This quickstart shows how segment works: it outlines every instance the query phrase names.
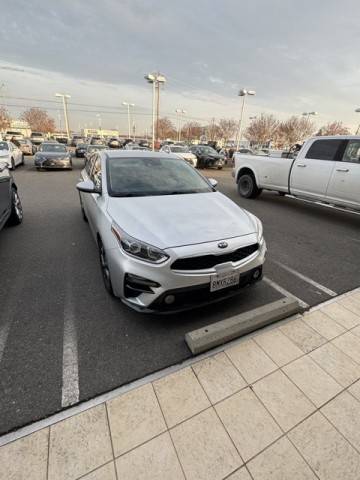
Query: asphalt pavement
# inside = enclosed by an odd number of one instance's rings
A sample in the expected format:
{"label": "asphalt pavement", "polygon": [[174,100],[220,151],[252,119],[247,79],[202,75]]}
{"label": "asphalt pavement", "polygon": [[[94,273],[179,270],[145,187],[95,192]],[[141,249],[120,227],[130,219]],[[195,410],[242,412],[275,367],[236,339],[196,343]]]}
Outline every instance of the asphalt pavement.
{"label": "asphalt pavement", "polygon": [[359,238],[360,216],[267,193],[255,200],[245,200],[238,196],[229,170],[204,172],[219,181],[219,190],[262,219],[269,251],[265,269],[266,281],[245,290],[237,297],[203,308],[170,316],[142,315],[130,310],[117,299],[110,298],[104,289],[98,262],[97,249],[87,225],[82,219],[75,185],[84,161],[75,159],[73,171],[36,172],[30,158],[26,156],[26,165],[14,171],[24,209],[24,223],[17,227],[7,228],[0,232],[0,434],[4,433],[59,411],[74,401],[83,401],[156,371],[180,362],[191,356],[184,341],[184,334],[189,331],[281,298],[285,294],[295,295],[306,305],[314,305],[346,291],[359,286]]}

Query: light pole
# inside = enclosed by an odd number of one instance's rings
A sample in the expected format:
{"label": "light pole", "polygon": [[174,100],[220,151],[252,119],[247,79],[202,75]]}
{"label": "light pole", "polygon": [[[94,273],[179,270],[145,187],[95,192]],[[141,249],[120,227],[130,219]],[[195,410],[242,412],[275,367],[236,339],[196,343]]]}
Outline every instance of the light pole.
{"label": "light pole", "polygon": [[63,107],[64,111],[64,115],[66,128],[67,136],[68,140],[70,140],[70,131],[68,118],[67,103],[67,99],[71,98],[71,96],[67,94],[60,93],[56,93],[55,96],[58,97],[62,98]]}
{"label": "light pole", "polygon": [[251,95],[252,96],[256,95],[256,92],[253,90],[248,90],[243,88],[239,91],[238,96],[243,97],[242,103],[241,114],[239,122],[237,144],[236,150],[238,151],[239,149],[240,144],[242,135],[242,122],[245,104],[245,99],[247,95]]}
{"label": "light pole", "polygon": [[98,122],[100,133],[101,135],[102,131],[102,119],[100,114],[96,114],[97,119],[98,117]]}
{"label": "light pole", "polygon": [[134,107],[135,105],[136,104],[126,102],[122,102],[122,106],[123,105],[127,107],[128,125],[128,137],[130,140],[131,136],[131,118],[130,107]]}
{"label": "light pole", "polygon": [[[160,85],[166,82],[166,77],[158,72],[156,73],[151,73],[144,76],[148,83],[152,84],[153,89],[152,96],[153,96],[152,101],[152,150],[155,151],[155,136],[158,132],[159,108],[159,97]],[[155,120],[157,117],[157,123]]]}
{"label": "light pole", "polygon": [[181,114],[186,114],[186,111],[178,108],[175,111],[177,115],[177,140],[180,141],[181,137],[181,130],[180,126]]}
{"label": "light pole", "polygon": [[[355,135],[358,135],[360,132],[360,122],[356,131]],[[358,108],[354,111],[357,113],[360,113],[360,108]]]}

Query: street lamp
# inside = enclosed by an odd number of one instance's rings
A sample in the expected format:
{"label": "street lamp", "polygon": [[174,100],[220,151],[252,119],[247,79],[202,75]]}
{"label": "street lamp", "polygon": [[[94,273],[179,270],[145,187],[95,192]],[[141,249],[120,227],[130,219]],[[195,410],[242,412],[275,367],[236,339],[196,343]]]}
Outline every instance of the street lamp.
{"label": "street lamp", "polygon": [[96,116],[98,119],[99,129],[101,133],[102,130],[102,121],[101,116],[100,114],[96,114]]}
{"label": "street lamp", "polygon": [[67,99],[71,98],[71,96],[67,94],[60,93],[56,93],[54,97],[58,97],[62,98],[63,107],[64,111],[64,115],[66,128],[67,136],[68,140],[70,140],[70,133],[68,117],[67,104]]}
{"label": "street lamp", "polygon": [[[360,132],[360,122],[357,129],[357,130],[355,134],[358,135]],[[358,108],[354,111],[357,113],[360,113],[360,108]]]}
{"label": "street lamp", "polygon": [[239,91],[238,96],[243,97],[242,104],[240,120],[239,121],[237,145],[237,152],[239,149],[242,133],[242,122],[244,110],[245,103],[245,99],[247,95],[251,95],[252,96],[256,95],[256,92],[253,90],[248,90],[244,88]]}
{"label": "street lamp", "polygon": [[[159,72],[151,73],[144,76],[148,83],[152,84],[153,95],[152,104],[152,146],[153,152],[155,149],[155,130],[157,134],[158,127],[159,115],[159,97],[160,85],[165,83],[166,79],[164,75],[160,74]],[[155,125],[155,116],[158,119]]]}
{"label": "street lamp", "polygon": [[181,137],[180,120],[180,118],[182,114],[186,114],[186,111],[182,109],[176,109],[175,111],[177,115],[177,140],[180,141]]}
{"label": "street lamp", "polygon": [[128,117],[128,137],[130,140],[131,136],[131,120],[130,107],[134,107],[135,105],[136,104],[126,102],[122,102],[122,106],[123,105],[127,107]]}

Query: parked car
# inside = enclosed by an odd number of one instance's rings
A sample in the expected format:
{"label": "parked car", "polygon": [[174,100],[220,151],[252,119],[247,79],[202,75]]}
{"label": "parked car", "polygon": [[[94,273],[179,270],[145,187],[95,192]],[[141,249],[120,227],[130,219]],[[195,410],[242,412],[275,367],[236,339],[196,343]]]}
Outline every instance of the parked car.
{"label": "parked car", "polygon": [[134,143],[127,143],[124,148],[126,150],[146,151],[150,151],[150,148],[143,146],[138,145],[140,144]]}
{"label": "parked car", "polygon": [[24,136],[21,132],[14,130],[7,130],[4,135],[3,138],[5,141],[10,141],[13,139],[19,140],[24,138]]}
{"label": "parked car", "polygon": [[120,149],[122,145],[122,143],[118,138],[112,137],[114,138],[110,138],[107,143],[108,147],[111,148]]}
{"label": "parked car", "polygon": [[160,152],[144,152],[124,150],[111,150],[93,153],[81,174],[82,181],[77,184],[83,217],[89,223],[98,247],[101,268],[105,286],[109,293],[121,298],[124,303],[141,312],[162,312],[177,311],[218,300],[239,293],[241,287],[254,283],[261,279],[266,250],[261,221],[253,215],[241,208],[222,193],[216,191],[216,180],[207,179],[178,156]]}
{"label": "parked car", "polygon": [[86,159],[90,157],[91,154],[98,151],[105,150],[106,148],[106,146],[102,144],[100,145],[87,145],[87,148],[84,156],[85,156]]}
{"label": "parked car", "polygon": [[[21,150],[24,155],[34,155],[36,152],[36,148],[33,144],[29,139],[20,139],[16,141],[16,143],[19,149]],[[13,142],[14,143],[15,145],[15,142]]]}
{"label": "parked car", "polygon": [[16,145],[9,141],[0,141],[0,161],[6,163],[9,169],[13,170],[19,165],[24,165],[24,156],[22,152]]}
{"label": "parked car", "polygon": [[185,146],[177,144],[169,144],[171,145],[166,145],[161,148],[160,151],[168,153],[172,153],[177,155],[181,158],[185,160],[189,163],[194,167],[198,166],[197,165],[197,158],[195,154],[191,152],[187,146]]}
{"label": "parked car", "polygon": [[240,195],[247,198],[256,198],[264,189],[277,191],[283,195],[288,194],[320,202],[324,202],[353,209],[360,210],[360,136],[330,136],[326,137],[315,137],[306,141],[295,158],[268,157],[240,155],[235,154],[235,167],[233,173],[237,186]]}
{"label": "parked car", "polygon": [[215,150],[211,147],[206,145],[194,145],[190,147],[190,151],[197,157],[197,168],[213,168],[222,169],[225,161],[225,156],[221,155]]}
{"label": "parked car", "polygon": [[70,142],[70,146],[75,147],[80,143],[83,143],[84,140],[82,136],[80,135],[73,135]]}
{"label": "parked car", "polygon": [[0,160],[0,230],[6,225],[17,225],[21,223],[23,219],[23,212],[21,203],[16,184],[8,168],[8,164]]}
{"label": "parked car", "polygon": [[75,155],[77,158],[81,158],[85,157],[86,152],[88,148],[88,144],[84,143],[78,143],[75,149]]}
{"label": "parked car", "polygon": [[89,145],[104,145],[104,141],[102,137],[100,136],[91,136],[89,140]]}
{"label": "parked car", "polygon": [[64,145],[57,142],[43,142],[34,157],[34,163],[37,170],[46,169],[72,169],[72,161],[71,154],[68,150]]}
{"label": "parked car", "polygon": [[31,142],[35,145],[39,145],[43,142],[45,141],[45,137],[43,133],[39,132],[32,132],[30,138]]}

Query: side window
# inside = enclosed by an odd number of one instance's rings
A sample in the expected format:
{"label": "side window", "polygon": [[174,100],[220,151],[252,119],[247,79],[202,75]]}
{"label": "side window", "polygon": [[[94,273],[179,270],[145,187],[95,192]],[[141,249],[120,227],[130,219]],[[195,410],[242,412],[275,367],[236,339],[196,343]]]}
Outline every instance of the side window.
{"label": "side window", "polygon": [[310,147],[306,154],[306,158],[321,160],[325,160],[334,161],[337,159],[337,153],[343,141],[342,139],[336,140],[328,139],[326,140],[316,140]]}
{"label": "side window", "polygon": [[360,165],[360,140],[350,140],[348,143],[343,156],[342,161],[344,162],[355,163],[359,163]]}
{"label": "side window", "polygon": [[90,179],[92,180],[95,186],[96,187],[100,189],[101,187],[101,162],[100,157],[96,156],[94,158],[93,164],[90,175]]}

